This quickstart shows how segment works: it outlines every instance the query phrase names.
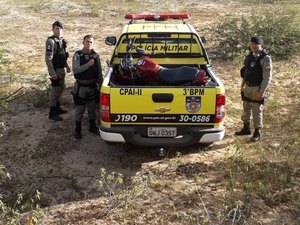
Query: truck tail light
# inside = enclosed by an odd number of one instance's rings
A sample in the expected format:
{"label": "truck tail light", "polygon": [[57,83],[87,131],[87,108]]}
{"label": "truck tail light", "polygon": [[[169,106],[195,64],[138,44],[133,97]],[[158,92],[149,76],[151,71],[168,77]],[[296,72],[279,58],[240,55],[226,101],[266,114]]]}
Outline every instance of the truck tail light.
{"label": "truck tail light", "polygon": [[225,116],[225,94],[218,94],[216,97],[216,114],[215,112],[216,118],[215,123],[218,123],[222,122]]}
{"label": "truck tail light", "polygon": [[110,95],[108,94],[101,93],[100,98],[100,110],[101,120],[105,122],[110,122]]}

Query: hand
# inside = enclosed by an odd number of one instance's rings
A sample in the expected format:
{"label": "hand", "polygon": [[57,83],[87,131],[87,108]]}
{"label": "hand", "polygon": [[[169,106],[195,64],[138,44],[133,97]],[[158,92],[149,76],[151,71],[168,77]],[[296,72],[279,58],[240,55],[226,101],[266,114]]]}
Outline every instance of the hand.
{"label": "hand", "polygon": [[243,92],[244,90],[244,85],[242,84],[240,88],[240,91]]}
{"label": "hand", "polygon": [[88,62],[89,65],[92,66],[94,65],[94,59],[90,59]]}
{"label": "hand", "polygon": [[58,79],[56,74],[52,74],[51,76],[50,74],[50,80],[57,80]]}
{"label": "hand", "polygon": [[255,98],[257,101],[261,101],[263,98],[263,94],[259,92],[257,92],[255,96]]}
{"label": "hand", "polygon": [[68,66],[66,67],[67,73],[70,73],[71,72],[71,68]]}

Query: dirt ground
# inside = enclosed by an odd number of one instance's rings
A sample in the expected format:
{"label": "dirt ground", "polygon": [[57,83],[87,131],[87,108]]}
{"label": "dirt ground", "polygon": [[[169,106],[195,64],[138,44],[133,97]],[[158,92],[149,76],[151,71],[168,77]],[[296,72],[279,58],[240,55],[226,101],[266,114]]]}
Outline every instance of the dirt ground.
{"label": "dirt ground", "polygon": [[[45,93],[41,94],[41,100],[35,89],[45,77],[46,69],[43,61],[44,45],[47,36],[51,35],[51,25],[56,18],[62,20],[66,26],[65,35],[70,43],[69,48],[71,55],[81,46],[81,38],[87,33],[95,33],[96,39],[95,49],[99,51],[104,69],[106,69],[105,60],[109,58],[112,48],[108,48],[103,41],[106,35],[118,35],[124,23],[123,17],[126,12],[130,11],[142,13],[152,11],[151,7],[159,1],[145,1],[143,7],[139,1],[101,1],[98,6],[96,0],[83,3],[79,1],[34,1],[30,2],[5,0],[0,2],[0,18],[4,33],[0,34],[1,42],[8,58],[12,60],[13,70],[17,77],[17,84],[11,86],[12,90],[22,86],[20,97],[10,102],[8,111],[0,111],[0,164],[5,165],[8,172],[12,175],[12,179],[0,186],[0,192],[8,196],[13,196],[19,193],[32,194],[38,189],[42,194],[40,204],[44,211],[43,225],[92,224],[197,224],[197,221],[187,220],[189,213],[188,209],[195,209],[191,214],[195,215],[203,209],[194,188],[192,174],[200,172],[205,174],[205,181],[202,189],[209,212],[213,212],[220,208],[222,195],[225,189],[218,163],[221,161],[226,163],[234,151],[237,140],[242,143],[245,156],[254,157],[255,151],[269,145],[279,148],[282,139],[271,139],[272,129],[268,123],[265,128],[263,143],[255,144],[250,143],[247,138],[236,139],[233,134],[240,126],[241,103],[239,99],[239,86],[240,80],[235,62],[230,63],[212,59],[214,69],[226,87],[227,101],[226,135],[223,140],[208,147],[196,145],[179,148],[168,148],[165,157],[158,156],[158,148],[149,148],[137,147],[132,149],[122,145],[108,145],[98,137],[88,132],[88,121],[85,114],[83,125],[83,139],[77,140],[73,137],[74,123],[74,107],[70,93],[74,80],[71,73],[67,79],[67,87],[62,98],[62,107],[68,110],[62,122],[53,122],[48,119],[47,99]],[[154,189],[160,190],[163,197],[153,196],[143,200],[143,211],[133,215],[128,208],[128,215],[122,219],[118,218],[118,207],[108,212],[107,205],[110,200],[95,185],[100,168],[105,168],[108,173],[114,172],[123,174],[125,180],[140,174],[150,174],[154,172],[167,189],[156,185]],[[237,14],[247,10],[244,6],[229,2],[213,1],[209,4],[202,1],[187,1],[183,4],[178,1],[162,3],[160,11],[176,12],[189,11],[193,17],[189,22],[200,32],[210,35],[205,28],[218,20],[222,20],[230,10],[235,9],[232,13]],[[300,204],[287,203],[272,207],[258,199],[253,201],[251,217],[246,223],[232,223],[227,220],[228,224],[266,224],[270,225],[285,224],[298,224],[300,217]],[[284,94],[279,101],[289,97],[276,78],[271,86]],[[276,63],[274,68],[277,73],[282,73],[282,68]],[[287,110],[296,113],[297,104]],[[294,82],[300,85],[300,78],[296,77]],[[93,11],[90,4],[95,4]],[[299,193],[299,187],[295,191]]]}

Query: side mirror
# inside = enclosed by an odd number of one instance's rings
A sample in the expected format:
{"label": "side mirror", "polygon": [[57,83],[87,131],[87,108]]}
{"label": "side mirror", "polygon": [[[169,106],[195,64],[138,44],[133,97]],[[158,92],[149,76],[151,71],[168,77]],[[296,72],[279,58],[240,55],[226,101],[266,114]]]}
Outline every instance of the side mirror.
{"label": "side mirror", "polygon": [[105,44],[110,45],[115,45],[117,42],[117,38],[114,36],[108,36],[107,38],[106,36],[105,43]]}
{"label": "side mirror", "polygon": [[203,36],[201,36],[200,39],[203,45],[206,45],[207,43],[207,41],[205,37]]}

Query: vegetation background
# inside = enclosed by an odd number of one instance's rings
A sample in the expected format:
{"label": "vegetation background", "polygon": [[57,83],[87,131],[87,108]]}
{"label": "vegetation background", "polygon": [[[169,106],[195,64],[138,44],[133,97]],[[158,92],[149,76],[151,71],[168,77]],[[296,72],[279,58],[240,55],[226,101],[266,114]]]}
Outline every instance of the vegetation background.
{"label": "vegetation background", "polygon": [[[0,206],[0,224],[163,224],[298,224],[300,219],[299,190],[300,179],[299,160],[300,119],[299,115],[300,81],[299,30],[300,20],[300,2],[296,0],[210,0],[163,1],[155,0],[85,0],[62,1],[54,0],[0,0],[0,23],[2,30],[0,34]],[[44,61],[45,41],[51,34],[51,24],[56,20],[62,21],[65,27],[64,34],[69,43],[68,48],[71,55],[81,47],[82,37],[86,34],[93,34],[96,38],[94,49],[100,53],[104,72],[107,67],[105,62],[114,50],[103,43],[107,35],[118,35],[125,22],[124,13],[191,13],[191,18],[188,22],[193,25],[199,34],[208,38],[207,49],[215,71],[225,85],[227,98],[226,125],[227,132],[225,139],[208,147],[195,145],[184,148],[168,148],[166,157],[157,157],[157,149],[145,148],[128,149],[123,146],[108,146],[99,138],[84,133],[84,138],[79,142],[72,138],[74,109],[70,93],[74,80],[72,74],[68,75],[63,105],[70,110],[61,123],[53,123],[47,119],[47,108],[49,81]],[[247,137],[234,137],[234,132],[240,128],[241,102],[239,93],[240,81],[239,70],[248,47],[250,37],[255,34],[262,36],[267,50],[273,57],[273,80],[269,90],[270,98],[265,107],[263,138],[260,143],[251,143]]]}

